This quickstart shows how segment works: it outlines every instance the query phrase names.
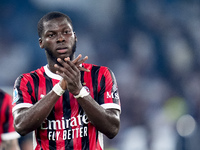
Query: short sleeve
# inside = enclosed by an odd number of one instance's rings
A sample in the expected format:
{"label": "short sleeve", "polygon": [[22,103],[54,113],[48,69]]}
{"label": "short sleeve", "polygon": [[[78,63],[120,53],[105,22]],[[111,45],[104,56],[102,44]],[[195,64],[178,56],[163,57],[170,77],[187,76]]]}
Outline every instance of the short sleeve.
{"label": "short sleeve", "polygon": [[121,107],[119,93],[116,79],[114,74],[109,68],[105,67],[101,67],[99,71],[98,80],[98,85],[99,83],[98,90],[98,97],[100,105],[106,109],[108,109],[112,108],[117,109],[121,111]]}
{"label": "short sleeve", "polygon": [[18,77],[15,82],[13,92],[13,101],[12,103],[13,107],[12,111],[13,113],[16,109],[23,108],[27,108],[32,106],[33,105],[34,97],[32,95],[32,90],[33,92],[30,82],[31,77],[30,80],[27,75],[22,75]]}

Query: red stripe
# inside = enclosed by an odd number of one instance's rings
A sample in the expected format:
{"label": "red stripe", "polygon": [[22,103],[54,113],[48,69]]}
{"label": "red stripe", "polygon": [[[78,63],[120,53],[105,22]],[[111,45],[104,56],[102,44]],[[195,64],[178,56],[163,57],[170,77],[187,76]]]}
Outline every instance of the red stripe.
{"label": "red stripe", "polygon": [[89,144],[90,150],[95,150],[96,148],[96,129],[90,122],[88,125],[89,132],[88,130],[89,137],[89,141],[90,143]]}
{"label": "red stripe", "polygon": [[[27,101],[27,99],[31,99],[29,93],[27,92],[28,90],[27,86],[26,86],[28,82],[28,81],[25,77],[27,76],[24,76],[21,81],[21,83],[19,88],[22,92],[23,100],[24,103],[27,103],[26,99]],[[29,80],[33,80],[31,79],[33,78],[29,79]]]}
{"label": "red stripe", "polygon": [[[15,131],[13,124],[12,108],[11,102],[12,104],[12,98],[9,94],[5,93],[4,94],[3,92],[4,96],[2,100],[1,98],[2,104],[0,107],[0,114],[1,112],[0,117],[1,117],[0,122],[0,136],[3,133],[7,132],[11,132]],[[7,122],[5,122],[6,120],[6,116],[8,116],[8,119],[7,117],[8,121],[6,126],[7,128],[5,132],[3,129],[3,124]],[[8,107],[8,112],[6,112],[6,111]],[[1,141],[1,136],[0,139],[0,144],[2,140]],[[7,113],[9,114],[6,114]]]}
{"label": "red stripe", "polygon": [[[89,142],[89,146],[90,150],[92,150],[96,149],[96,129],[90,122],[88,125],[88,130]],[[93,89],[92,76],[91,71],[89,72],[85,72],[84,77],[84,82],[86,82],[86,86],[89,88],[91,97],[95,98],[94,97]],[[91,70],[92,69],[92,65],[86,64],[88,65],[87,68],[87,69]]]}
{"label": "red stripe", "polygon": [[43,77],[43,72],[41,76],[41,73],[40,75],[38,71],[39,82],[38,93],[38,102],[41,98],[41,95],[46,95],[47,94],[46,91],[46,81],[44,75]]}
{"label": "red stripe", "polygon": [[[84,75],[84,82],[86,83],[85,87],[86,86],[89,88],[91,97],[95,98],[94,97],[93,91],[93,87],[91,75],[91,71],[89,72],[85,72]],[[92,69],[92,65],[88,65],[87,63],[87,66],[83,66],[90,70]]]}
{"label": "red stripe", "polygon": [[7,105],[9,110],[9,125],[8,132],[12,132],[15,131],[13,123],[14,123],[13,119],[12,110],[12,106],[11,105],[12,101],[12,97],[6,93],[5,95],[5,99],[4,97],[5,101],[7,101]]}
{"label": "red stripe", "polygon": [[[42,98],[41,95],[45,95],[47,94],[46,87],[46,80],[43,74],[44,73],[44,69],[42,67],[41,70],[38,70],[36,71],[38,75],[39,79],[38,95],[38,101]],[[48,137],[47,132],[47,130],[39,130],[38,133],[39,131],[39,135],[41,139],[41,144],[43,149],[49,149],[49,141],[47,137]],[[39,146],[38,140],[37,143]],[[42,72],[37,72],[39,71],[40,71]]]}
{"label": "red stripe", "polygon": [[[56,139],[56,148],[59,150],[59,149],[63,149],[65,146],[65,141],[63,139],[63,132],[64,130],[61,123],[60,126],[60,130],[58,126],[57,127],[56,134],[57,132]],[[63,111],[60,110],[63,110],[63,96],[61,96],[57,101],[54,107],[56,113],[55,114],[55,120],[60,120],[61,122],[63,115]],[[58,80],[54,80],[53,78],[52,83],[53,81],[53,85],[57,84],[59,82]]]}
{"label": "red stripe", "polygon": [[[72,131],[74,128],[74,132],[75,130],[74,134],[75,132],[74,138],[72,135],[73,141],[73,148],[79,150],[77,149],[82,149],[82,144],[80,135],[80,126],[78,122],[77,122],[77,117],[79,113],[79,105],[77,101],[70,92],[70,102],[71,110],[74,110],[72,111],[71,112],[71,119],[74,118],[76,119],[76,120],[73,124],[72,120],[73,121],[72,119],[71,121],[72,127]],[[79,129],[77,132],[75,129],[77,128]],[[74,124],[76,122],[77,124],[77,126]],[[78,131],[78,134],[75,134],[77,133]]]}
{"label": "red stripe", "polygon": [[97,150],[102,150],[102,149],[100,145],[99,140],[98,138],[97,145]]}
{"label": "red stripe", "polygon": [[12,132],[15,131],[13,124],[12,108],[11,103],[12,103],[12,99],[11,96],[6,93],[5,92],[2,108],[1,108],[3,111],[3,115],[4,113],[3,118],[3,122],[6,120],[5,115],[6,117],[5,113],[7,112],[5,112],[7,108],[9,109],[8,112],[8,114],[7,114],[9,118],[7,119],[9,119],[8,122],[8,130],[7,128],[8,132]]}
{"label": "red stripe", "polygon": [[3,123],[5,122],[6,118],[5,117],[6,115],[5,114],[6,112],[5,111],[8,104],[6,99],[5,101],[5,96],[4,94],[3,104],[2,102],[1,110],[1,114],[4,114],[2,115],[1,116],[1,125],[2,131],[0,133],[4,133],[3,128]]}

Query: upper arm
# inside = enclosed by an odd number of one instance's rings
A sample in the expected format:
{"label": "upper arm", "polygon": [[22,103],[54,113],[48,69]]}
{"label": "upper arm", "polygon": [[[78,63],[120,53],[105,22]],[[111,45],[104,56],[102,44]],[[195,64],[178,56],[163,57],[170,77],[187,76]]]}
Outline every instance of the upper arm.
{"label": "upper arm", "polygon": [[24,115],[22,114],[29,108],[18,108],[20,109],[15,109],[17,110],[13,111],[14,122],[15,124],[16,119],[20,117],[20,115]]}
{"label": "upper arm", "polygon": [[106,110],[109,114],[110,113],[115,116],[119,118],[120,116],[120,110],[111,108]]}
{"label": "upper arm", "polygon": [[120,110],[111,108],[112,109],[106,109],[106,113],[115,120],[118,125],[120,122]]}
{"label": "upper arm", "polygon": [[21,130],[23,119],[23,118],[25,115],[24,116],[25,111],[29,108],[20,108],[14,111],[13,112],[14,123],[14,127],[17,132],[21,134],[22,133],[20,133],[22,129]]}

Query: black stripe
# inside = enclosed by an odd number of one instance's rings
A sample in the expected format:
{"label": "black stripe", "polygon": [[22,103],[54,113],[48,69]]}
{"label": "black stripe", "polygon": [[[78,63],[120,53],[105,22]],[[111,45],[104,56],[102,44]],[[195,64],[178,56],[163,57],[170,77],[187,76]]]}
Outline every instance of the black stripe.
{"label": "black stripe", "polygon": [[91,70],[91,75],[93,88],[94,100],[98,101],[97,84],[98,86],[98,77],[100,66],[93,66]]}
{"label": "black stripe", "polygon": [[[67,89],[63,95],[63,108],[64,120],[66,120],[70,119],[71,115],[71,109],[70,102],[69,91],[68,93]],[[73,140],[72,138],[70,139],[66,139],[65,142],[65,150],[73,149]],[[69,126],[70,127],[64,130],[68,131],[66,130],[72,130],[72,128],[73,127]],[[70,124],[70,122],[68,123]]]}
{"label": "black stripe", "polygon": [[5,116],[5,121],[3,125],[3,130],[6,134],[8,132],[9,124],[9,106],[6,107]]}
{"label": "black stripe", "polygon": [[38,92],[39,82],[39,78],[36,72],[32,73],[30,73],[31,76],[33,80],[34,85],[35,97],[36,101],[38,101]]}
{"label": "black stripe", "polygon": [[81,71],[81,82],[83,86],[84,80],[84,71]]}
{"label": "black stripe", "polygon": [[[46,80],[46,93],[48,93],[52,90],[53,86],[53,83],[51,78],[49,78],[44,72],[44,76]],[[46,118],[49,120],[56,120],[55,117],[55,108],[54,106],[48,117]],[[49,149],[51,150],[52,149],[56,150],[56,141],[50,140],[49,141]],[[47,135],[50,131],[49,128],[48,130],[47,128]],[[53,126],[52,127],[53,129]],[[47,136],[48,138],[48,135]]]}
{"label": "black stripe", "polygon": [[103,75],[100,81],[100,85],[101,89],[99,93],[99,102],[100,100],[99,104],[103,104],[105,102],[101,100],[104,100],[104,96],[106,87],[104,86],[106,86],[105,83],[105,76]]}
{"label": "black stripe", "polygon": [[2,106],[4,100],[5,94],[4,92],[0,90],[0,111]]}
{"label": "black stripe", "polygon": [[[82,145],[82,149],[87,150],[89,150],[89,136],[83,136],[81,139]],[[82,125],[83,126],[79,126],[83,128],[84,131],[84,128],[87,128],[87,135],[89,135],[88,129],[88,125],[83,123],[83,121],[81,121]],[[83,116],[85,114],[81,106],[79,104],[79,114]],[[81,82],[83,85],[84,81],[84,76],[85,72],[81,71]]]}
{"label": "black stripe", "polygon": [[99,133],[97,129],[96,132],[96,144],[97,144]]}
{"label": "black stripe", "polygon": [[[7,104],[6,106],[5,115],[4,113],[5,117],[5,122],[3,124],[3,130],[4,132],[8,132],[9,124],[9,107]],[[6,93],[4,91],[0,90],[0,109],[3,109],[1,108],[4,102],[8,100],[6,98],[5,100],[5,95]]]}
{"label": "black stripe", "polygon": [[[36,76],[36,72],[34,73],[30,73],[30,74],[33,79],[34,85],[35,95],[36,101],[38,101],[38,97],[39,83],[39,78],[37,74]],[[40,125],[36,131],[35,129],[36,134],[35,132],[37,139],[37,140],[41,148],[40,150],[43,150],[41,142],[40,134],[40,130],[41,126]]]}
{"label": "black stripe", "polygon": [[[89,136],[83,136],[81,140],[82,144],[82,149],[87,150],[89,150]],[[79,104],[79,114],[83,116],[85,114],[81,106]],[[83,85],[84,81],[84,76],[85,72],[81,71],[81,82]],[[88,125],[83,123],[83,121],[81,121],[82,125],[81,127],[83,127],[83,131],[85,127],[88,129]],[[87,129],[87,135],[89,135],[89,133]]]}
{"label": "black stripe", "polygon": [[[87,136],[83,136],[81,140],[82,140],[82,149],[85,150],[89,150],[89,137],[88,124],[84,124],[83,121],[81,121],[82,125],[81,127],[82,127],[84,131],[84,128],[87,128]],[[82,115],[86,115],[85,114],[83,110],[79,110],[81,111],[80,114],[80,115],[84,116]]]}
{"label": "black stripe", "polygon": [[35,100],[33,96],[32,95],[33,90],[32,89],[30,82],[28,82],[26,86],[27,86],[28,92],[31,97],[32,104],[34,105],[36,101]]}

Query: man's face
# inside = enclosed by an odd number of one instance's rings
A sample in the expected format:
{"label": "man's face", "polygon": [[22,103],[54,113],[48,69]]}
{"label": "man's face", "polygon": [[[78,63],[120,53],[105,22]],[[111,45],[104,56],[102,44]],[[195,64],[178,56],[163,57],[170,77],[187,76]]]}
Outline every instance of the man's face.
{"label": "man's face", "polygon": [[61,18],[56,18],[43,23],[44,27],[42,37],[39,39],[40,47],[45,49],[47,53],[50,57],[47,58],[50,59],[54,59],[59,58],[63,59],[67,57],[73,58],[72,57],[75,51],[76,44],[76,40],[77,40],[74,32],[73,31],[71,24],[68,22],[66,18],[60,17]]}

